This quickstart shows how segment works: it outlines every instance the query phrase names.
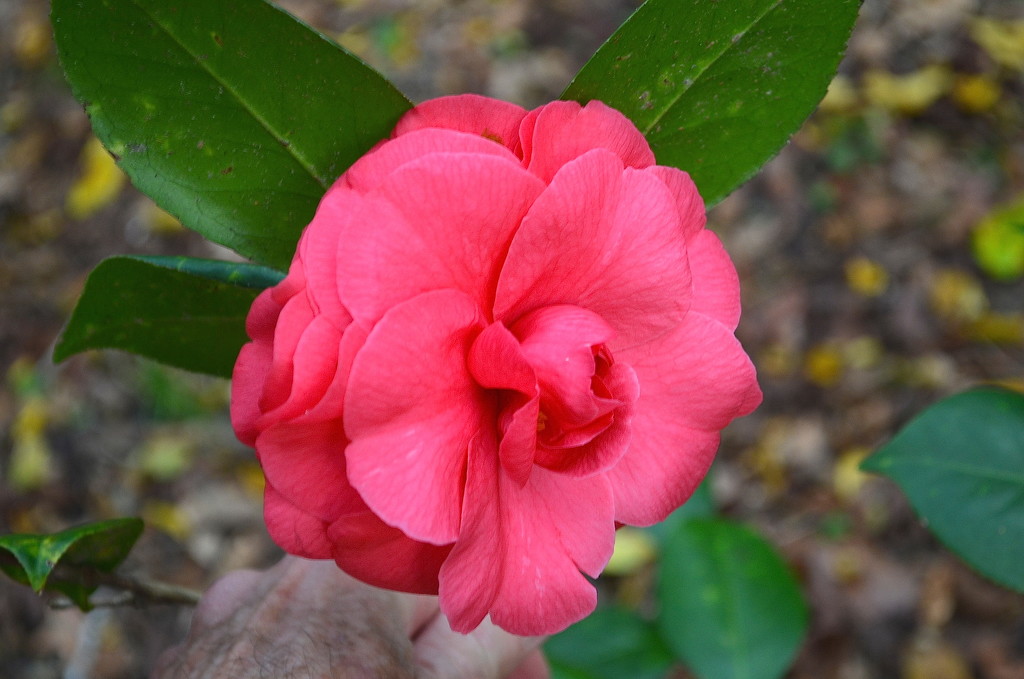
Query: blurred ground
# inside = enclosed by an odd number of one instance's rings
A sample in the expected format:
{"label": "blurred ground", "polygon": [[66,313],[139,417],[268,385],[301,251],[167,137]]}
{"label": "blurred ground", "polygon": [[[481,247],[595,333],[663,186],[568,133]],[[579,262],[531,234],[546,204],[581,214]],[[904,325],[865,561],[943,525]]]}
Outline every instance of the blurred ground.
{"label": "blurred ground", "polygon": [[[753,523],[783,550],[805,584],[814,613],[811,633],[789,677],[804,679],[1024,679],[1024,599],[985,582],[943,550],[919,524],[893,484],[857,473],[856,463],[928,403],[978,382],[1024,379],[1024,283],[1005,253],[1024,218],[999,211],[1024,199],[1024,3],[1007,0],[866,0],[846,61],[822,108],[762,174],[713,210],[709,219],[725,241],[744,279],[745,314],[739,333],[759,368],[766,401],[759,411],[729,428],[715,472],[714,493],[728,515]],[[43,0],[0,0],[0,437],[0,532],[55,531],[79,522],[128,515],[144,516],[149,526],[128,567],[198,589],[228,569],[271,563],[278,555],[261,528],[259,474],[248,451],[234,440],[226,419],[227,386],[112,352],[79,356],[55,368],[49,350],[90,269],[105,256],[125,252],[219,256],[214,247],[179,227],[94,158],[86,118],[64,83],[53,53]],[[414,99],[464,91],[480,92],[534,106],[553,98],[636,3],[619,0],[506,1],[288,0],[286,6],[381,69]],[[51,611],[25,588],[0,580],[0,668],[9,679],[142,677],[158,652],[183,634],[190,611],[169,607],[94,612]],[[621,594],[641,588],[649,573],[642,571],[616,588]]]}

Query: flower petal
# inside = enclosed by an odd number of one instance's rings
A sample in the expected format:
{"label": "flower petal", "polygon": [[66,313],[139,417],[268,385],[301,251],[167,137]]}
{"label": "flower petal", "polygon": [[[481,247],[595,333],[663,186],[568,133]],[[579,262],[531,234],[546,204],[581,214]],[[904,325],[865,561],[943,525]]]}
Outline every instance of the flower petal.
{"label": "flower petal", "polygon": [[674,197],[679,215],[684,237],[687,241],[704,229],[706,222],[705,204],[695,184],[689,174],[676,168],[664,166],[651,166],[644,171],[659,178],[666,186]]}
{"label": "flower petal", "polygon": [[522,138],[524,162],[528,169],[549,183],[562,166],[594,149],[607,149],[619,157],[625,166],[643,168],[654,165],[655,157],[643,135],[627,117],[599,101],[594,100],[583,106],[575,102],[562,101],[551,103],[530,112],[523,121],[520,131]]}
{"label": "flower petal", "polygon": [[332,545],[327,537],[328,524],[319,518],[304,512],[275,490],[271,484],[266,483],[264,495],[264,516],[268,531],[275,543],[288,553],[312,559],[322,559],[331,558]]}
{"label": "flower petal", "polygon": [[332,556],[341,569],[356,578],[373,586],[418,594],[436,594],[438,590],[438,573],[452,546],[437,546],[415,541],[404,535],[401,531],[382,522],[377,516],[368,510],[344,516],[330,525],[326,531],[333,545]]}
{"label": "flower petal", "polygon": [[613,502],[609,486],[603,475],[578,480],[536,468],[524,488],[499,470],[493,445],[483,438],[476,440],[471,450],[462,534],[440,572],[440,605],[454,630],[464,632],[473,629],[489,611],[495,624],[516,635],[535,635],[555,633],[589,614],[596,605],[596,591],[579,570],[596,576],[606,564],[614,544]]}
{"label": "flower petal", "polygon": [[346,478],[344,451],[347,441],[339,421],[297,424],[285,423],[274,425],[260,434],[256,441],[257,453],[268,482],[275,487],[276,491],[301,510],[325,521],[330,521],[351,510],[354,502],[358,502],[358,497]]}
{"label": "flower petal", "polygon": [[514,238],[499,279],[495,303],[495,317],[511,324],[524,314],[539,307],[560,304],[578,305],[597,314],[616,331],[616,340],[611,349],[645,342],[679,323],[690,302],[691,281],[675,200],[658,178],[639,170],[623,169],[621,161],[610,152],[598,148],[567,164],[538,198]]}
{"label": "flower petal", "polygon": [[731,331],[716,320],[691,311],[679,327],[648,345],[623,352],[617,357],[635,369],[640,385],[640,396],[636,404],[632,425],[632,441],[626,454],[608,474],[616,494],[616,520],[633,525],[647,525],[661,520],[685,500],[704,476],[712,461],[719,442],[719,431],[735,418],[749,413],[762,401],[754,367]]}
{"label": "flower petal", "polygon": [[500,401],[501,409],[499,424],[501,435],[499,454],[503,468],[521,485],[527,483],[533,463],[536,449],[538,418],[540,402],[537,380],[533,369],[526,360],[516,337],[498,321],[490,325],[476,338],[469,353],[467,366],[475,381],[485,388],[507,392]]}
{"label": "flower petal", "polygon": [[392,173],[409,162],[437,153],[461,153],[498,156],[518,165],[520,161],[514,153],[503,145],[477,133],[447,129],[430,128],[411,131],[379,145],[374,150],[356,161],[344,175],[341,183],[361,193],[366,193],[377,187]]}
{"label": "flower petal", "polygon": [[739,322],[741,307],[739,277],[730,258],[718,237],[711,231],[703,230],[689,240],[688,247],[690,267],[693,275],[693,298],[690,312],[703,314],[718,321],[731,330],[735,330]]}
{"label": "flower petal", "polygon": [[246,445],[253,446],[259,432],[257,422],[261,415],[259,402],[267,375],[270,369],[272,358],[272,348],[269,343],[251,342],[242,347],[234,367],[231,383],[230,416],[232,425],[239,440]]}
{"label": "flower petal", "polygon": [[465,360],[474,336],[482,329],[484,321],[475,303],[464,294],[450,289],[424,293],[391,309],[374,327],[353,364],[344,407],[345,430],[351,440],[346,453],[349,480],[376,514],[414,539],[435,544],[451,543],[458,536],[463,490],[463,478],[469,440],[480,429],[488,411],[483,392],[468,373]]}
{"label": "flower petal", "polygon": [[339,351],[343,332],[326,316],[315,316],[302,333],[293,353],[291,384],[286,400],[263,415],[260,419],[266,422],[278,422],[293,419],[302,413],[321,404],[322,400],[338,371]]}
{"label": "flower petal", "polygon": [[500,157],[475,154],[436,154],[406,164],[390,175],[374,193],[366,198],[363,207],[348,217],[342,227],[343,252],[339,252],[339,282],[342,300],[354,317],[372,324],[392,306],[425,291],[449,288],[466,292],[483,308],[489,309],[498,271],[510,239],[544,185],[520,167]]}
{"label": "flower petal", "polygon": [[519,126],[526,114],[526,110],[514,104],[474,94],[464,94],[437,98],[421,103],[405,114],[398,123],[392,135],[397,137],[422,128],[446,128],[481,136],[499,142],[513,152],[519,152]]}

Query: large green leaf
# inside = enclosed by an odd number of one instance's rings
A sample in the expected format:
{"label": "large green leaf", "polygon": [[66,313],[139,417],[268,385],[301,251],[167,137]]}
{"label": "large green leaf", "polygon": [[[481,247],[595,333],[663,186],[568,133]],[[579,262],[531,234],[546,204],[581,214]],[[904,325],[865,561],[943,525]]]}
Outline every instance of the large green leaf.
{"label": "large green leaf", "polygon": [[278,281],[282,275],[263,267],[178,257],[112,257],[100,263],[89,276],[81,298],[55,348],[54,359],[59,361],[86,349],[115,348],[142,355],[186,370],[228,377],[241,346],[248,340],[245,330],[245,317],[260,289]]}
{"label": "large green leaf", "polygon": [[863,469],[886,475],[897,483],[906,494],[915,510],[942,541],[980,572],[1008,587],[1024,592],[1024,394],[995,388],[980,388],[950,397],[928,408],[909,423],[895,438],[862,464]]}
{"label": "large green leaf", "polygon": [[0,569],[10,577],[32,587],[37,593],[46,589],[63,593],[84,610],[89,609],[88,596],[97,588],[90,576],[93,571],[111,572],[124,560],[144,528],[142,521],[136,518],[122,518],[84,525],[53,534],[11,534],[0,536]]}
{"label": "large green leaf", "polygon": [[660,163],[689,171],[709,206],[717,202],[766,162],[799,127],[823,96],[840,60],[859,8],[859,0],[648,0],[604,45],[574,79],[562,97],[583,102],[597,98],[627,114],[647,137]]}
{"label": "large green leaf", "polygon": [[561,633],[550,638],[545,645],[545,653],[552,667],[555,678],[578,679],[661,679],[673,663],[672,656],[652,625],[629,610],[615,607],[600,608],[590,616]]}
{"label": "large green leaf", "polygon": [[806,632],[808,613],[796,579],[771,545],[748,529],[729,521],[718,519],[692,519],[677,528],[664,547],[658,590],[661,612],[659,623],[664,639],[683,662],[702,679],[774,679],[784,674]]}
{"label": "large green leaf", "polygon": [[327,187],[358,157],[386,135],[410,103],[378,73],[289,15],[262,0],[52,0],[52,16],[58,53],[75,96],[85,105],[96,133],[138,187],[190,228],[253,259],[284,269],[290,260],[299,235]]}

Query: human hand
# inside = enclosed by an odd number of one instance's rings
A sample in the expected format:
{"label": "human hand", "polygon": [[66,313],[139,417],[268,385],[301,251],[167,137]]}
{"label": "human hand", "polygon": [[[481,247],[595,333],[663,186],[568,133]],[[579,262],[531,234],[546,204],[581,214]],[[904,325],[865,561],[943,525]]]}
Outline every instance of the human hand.
{"label": "human hand", "polygon": [[267,572],[237,571],[219,580],[207,591],[195,612],[187,640],[162,654],[150,679],[243,679],[252,677],[336,679],[403,678],[432,679],[546,679],[550,676],[539,648],[540,638],[515,637],[485,620],[471,635],[452,633],[434,597],[405,594],[376,589],[352,579],[331,562],[307,560],[288,556]]}

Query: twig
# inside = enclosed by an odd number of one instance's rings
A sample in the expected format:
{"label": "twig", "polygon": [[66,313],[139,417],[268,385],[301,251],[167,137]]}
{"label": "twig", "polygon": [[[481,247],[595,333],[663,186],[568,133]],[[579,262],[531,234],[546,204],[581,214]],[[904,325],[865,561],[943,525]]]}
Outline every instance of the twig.
{"label": "twig", "polygon": [[[87,573],[78,572],[80,578],[85,580],[89,585],[110,587],[122,591],[118,595],[112,598],[90,603],[95,607],[108,607],[130,605],[134,606],[168,604],[196,606],[201,598],[201,592],[181,586],[115,573],[109,573],[93,570]],[[73,602],[65,598],[58,598],[50,602],[51,608],[60,609],[74,606]],[[55,570],[54,576],[59,575]]]}

